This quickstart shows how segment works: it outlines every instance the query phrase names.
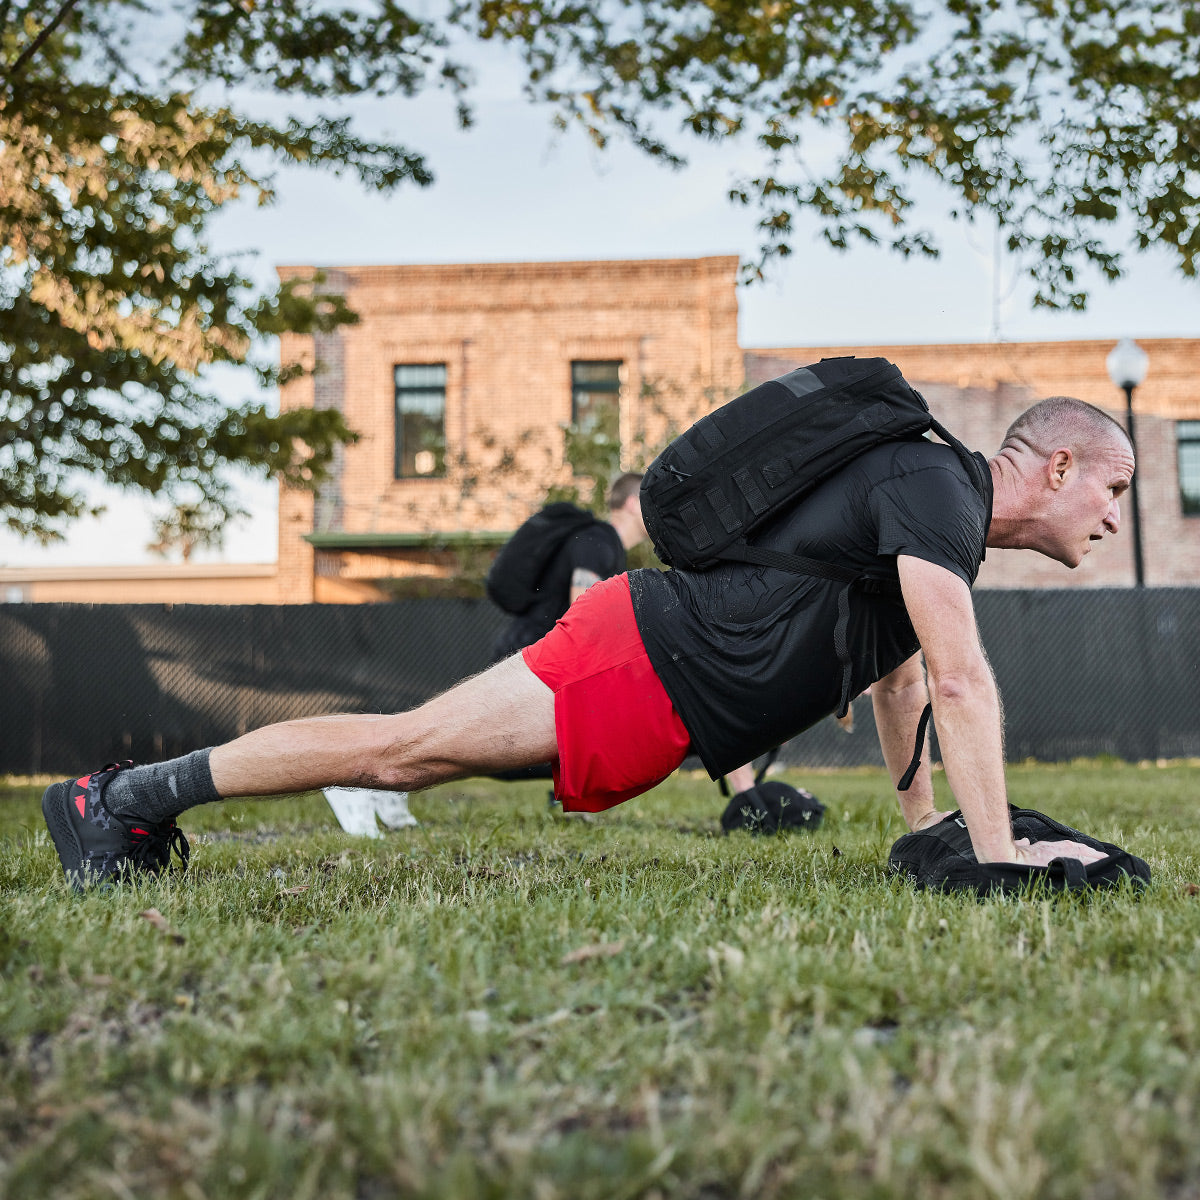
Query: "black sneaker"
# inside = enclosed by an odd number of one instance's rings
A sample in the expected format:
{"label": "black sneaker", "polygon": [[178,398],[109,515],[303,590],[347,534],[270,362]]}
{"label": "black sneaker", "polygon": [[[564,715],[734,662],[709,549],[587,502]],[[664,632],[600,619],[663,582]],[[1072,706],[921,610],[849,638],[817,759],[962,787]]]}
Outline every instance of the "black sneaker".
{"label": "black sneaker", "polygon": [[179,857],[181,869],[186,871],[190,855],[189,842],[172,817],[153,823],[129,814],[112,813],[102,799],[106,786],[118,771],[133,766],[131,762],[107,764],[101,771],[51,785],[43,794],[42,811],[68,881],[78,892],[96,884],[140,874],[157,874],[171,867],[171,850]]}

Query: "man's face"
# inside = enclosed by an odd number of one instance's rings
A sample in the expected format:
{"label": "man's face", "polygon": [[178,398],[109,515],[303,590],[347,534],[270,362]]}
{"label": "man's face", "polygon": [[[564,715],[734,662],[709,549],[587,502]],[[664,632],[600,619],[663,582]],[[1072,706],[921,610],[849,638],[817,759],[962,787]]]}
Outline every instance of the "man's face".
{"label": "man's face", "polygon": [[1050,546],[1043,552],[1072,568],[1077,567],[1096,544],[1107,534],[1116,534],[1121,524],[1120,499],[1128,492],[1134,469],[1134,455],[1124,438],[1115,439],[1083,460],[1073,459],[1067,464],[1052,459],[1049,470],[1056,496],[1051,512]]}
{"label": "man's face", "polygon": [[640,499],[640,495],[634,494],[627,499],[624,507],[636,520],[636,527],[640,532],[639,543],[648,539],[648,534],[643,519]]}

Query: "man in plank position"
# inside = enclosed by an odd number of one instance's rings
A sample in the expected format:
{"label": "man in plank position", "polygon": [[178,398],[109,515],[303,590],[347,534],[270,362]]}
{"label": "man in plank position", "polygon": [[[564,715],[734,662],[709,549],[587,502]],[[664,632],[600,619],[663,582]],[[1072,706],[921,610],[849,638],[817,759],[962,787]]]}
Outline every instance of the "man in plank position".
{"label": "man in plank position", "polygon": [[[186,842],[174,819],[189,807],[224,798],[289,794],[334,784],[413,791],[452,780],[549,762],[565,810],[600,811],[638,795],[665,779],[692,749],[715,779],[803,730],[837,709],[845,666],[834,647],[838,584],[769,567],[727,562],[703,571],[634,570],[592,586],[542,640],[411,711],[393,715],[338,715],[297,720],[260,728],[224,745],[142,768],[113,767],[47,788],[42,808],[67,878],[76,886],[128,873],[169,867],[171,847],[186,861]],[[1128,435],[1107,413],[1077,400],[1057,396],[1031,407],[1012,424],[997,455],[984,460],[982,492],[955,450],[924,439],[884,443],[850,461],[802,501],[755,532],[754,544],[844,564],[898,586],[855,594],[848,629],[851,696],[869,686],[883,753],[894,783],[901,779],[921,712],[931,700],[948,784],[965,818],[978,861],[1045,865],[1056,857],[1098,860],[1103,854],[1078,843],[1014,841],[1006,805],[1001,702],[977,632],[970,591],[987,547],[1031,549],[1075,569],[1097,541],[1120,528],[1120,498],[1130,486],[1135,463]],[[896,795],[910,830],[941,820],[925,755],[910,787]]]}

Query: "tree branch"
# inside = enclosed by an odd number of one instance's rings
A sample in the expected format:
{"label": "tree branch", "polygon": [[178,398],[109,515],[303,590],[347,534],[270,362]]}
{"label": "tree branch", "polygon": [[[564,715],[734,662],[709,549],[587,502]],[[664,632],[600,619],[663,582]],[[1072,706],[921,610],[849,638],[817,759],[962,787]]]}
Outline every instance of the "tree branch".
{"label": "tree branch", "polygon": [[34,40],[18,57],[0,82],[0,88],[7,89],[13,79],[40,48],[76,5],[79,0],[64,0],[57,13],[43,28]]}

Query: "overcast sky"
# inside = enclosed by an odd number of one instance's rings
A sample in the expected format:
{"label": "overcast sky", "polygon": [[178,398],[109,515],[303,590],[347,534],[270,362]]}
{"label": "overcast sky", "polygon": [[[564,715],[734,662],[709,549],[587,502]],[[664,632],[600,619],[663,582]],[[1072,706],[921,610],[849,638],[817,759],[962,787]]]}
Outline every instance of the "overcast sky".
{"label": "overcast sky", "polygon": [[[752,211],[733,207],[724,197],[741,166],[736,149],[699,146],[688,168],[674,172],[621,145],[597,152],[578,133],[556,134],[547,113],[522,101],[512,72],[491,70],[476,93],[477,125],[466,133],[455,128],[448,99],[431,96],[415,102],[377,101],[359,109],[365,129],[389,132],[425,154],[438,178],[430,189],[404,188],[390,196],[366,195],[354,182],[297,170],[278,175],[278,202],[267,210],[241,206],[223,214],[213,229],[213,248],[251,254],[254,274],[270,284],[277,264],[433,263],[735,255],[751,260],[757,247]],[[1015,262],[996,259],[991,225],[969,226],[943,219],[937,193],[929,191],[928,206],[913,223],[937,232],[943,255],[935,262],[902,259],[882,249],[829,250],[802,224],[792,260],[774,267],[769,281],[738,289],[742,347],[812,344],[865,344],[1200,335],[1200,283],[1177,276],[1165,254],[1130,258],[1127,277],[1113,286],[1096,282],[1088,312],[1081,315],[1033,311]],[[105,496],[107,517],[79,522],[66,543],[45,549],[0,533],[0,565],[64,565],[158,561],[144,551],[151,534],[143,500],[118,494]],[[254,517],[230,529],[223,552],[205,554],[203,560],[262,562],[275,558],[275,488],[248,484],[242,494]],[[231,398],[242,399],[249,384],[229,384]]]}

